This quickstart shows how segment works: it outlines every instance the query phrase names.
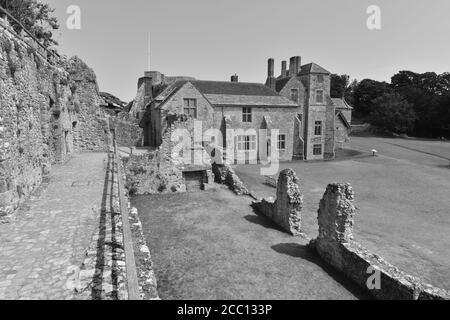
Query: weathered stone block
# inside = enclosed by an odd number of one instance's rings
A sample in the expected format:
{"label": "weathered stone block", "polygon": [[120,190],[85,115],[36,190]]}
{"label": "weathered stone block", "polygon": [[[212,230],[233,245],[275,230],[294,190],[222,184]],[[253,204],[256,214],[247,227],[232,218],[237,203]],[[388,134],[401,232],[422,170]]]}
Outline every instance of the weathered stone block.
{"label": "weathered stone block", "polygon": [[258,202],[253,203],[254,207],[261,213],[271,219],[285,230],[293,235],[298,235],[302,234],[301,229],[301,211],[303,204],[303,198],[298,183],[298,179],[295,173],[292,169],[286,169],[281,171],[278,179],[277,190],[277,197],[275,201],[271,198],[262,200]]}

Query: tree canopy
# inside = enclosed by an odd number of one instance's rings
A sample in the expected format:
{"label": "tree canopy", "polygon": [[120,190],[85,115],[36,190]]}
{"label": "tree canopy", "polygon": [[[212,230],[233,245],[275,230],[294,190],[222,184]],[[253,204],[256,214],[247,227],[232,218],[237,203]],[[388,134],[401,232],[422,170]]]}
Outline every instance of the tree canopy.
{"label": "tree canopy", "polygon": [[[49,5],[36,0],[0,0],[0,6],[4,8],[41,42],[47,48],[57,44],[53,37],[53,31],[59,29],[59,25],[57,19],[52,15],[54,11]],[[20,32],[23,28],[13,20],[11,23],[16,32]]]}
{"label": "tree canopy", "polygon": [[407,131],[417,136],[431,137],[450,136],[450,73],[437,74],[433,72],[417,73],[405,70],[399,72],[392,76],[391,83],[377,81],[370,79],[365,79],[359,82],[354,82],[345,90],[345,98],[354,108],[356,116],[378,126],[397,132]]}
{"label": "tree canopy", "polygon": [[395,92],[390,93],[385,93],[381,96],[373,100],[372,103],[375,107],[372,109],[370,114],[371,118],[371,122],[375,125],[385,128],[391,132],[400,133],[409,133],[412,131],[416,117],[412,104],[410,104],[399,94]]}

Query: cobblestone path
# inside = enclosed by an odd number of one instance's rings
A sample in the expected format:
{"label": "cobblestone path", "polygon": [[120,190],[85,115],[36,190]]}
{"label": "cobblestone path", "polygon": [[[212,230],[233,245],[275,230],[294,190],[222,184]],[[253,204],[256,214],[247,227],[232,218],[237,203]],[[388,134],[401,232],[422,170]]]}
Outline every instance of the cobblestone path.
{"label": "cobblestone path", "polygon": [[72,299],[74,295],[73,285],[78,276],[79,268],[83,261],[85,252],[98,225],[99,211],[101,207],[105,176],[106,154],[102,153],[82,153],[75,156],[65,164],[53,166],[50,183],[27,201],[19,211],[14,221],[0,225],[0,299]]}

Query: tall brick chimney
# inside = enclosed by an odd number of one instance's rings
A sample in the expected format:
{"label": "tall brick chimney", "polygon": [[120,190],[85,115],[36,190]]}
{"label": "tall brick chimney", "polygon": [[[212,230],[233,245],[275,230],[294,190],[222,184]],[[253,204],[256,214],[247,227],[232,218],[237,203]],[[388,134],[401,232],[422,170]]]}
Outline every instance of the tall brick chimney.
{"label": "tall brick chimney", "polygon": [[273,58],[269,58],[268,61],[268,73],[266,82],[266,86],[267,86],[273,90],[277,89],[276,88],[276,80],[274,76],[274,60]]}
{"label": "tall brick chimney", "polygon": [[295,59],[295,67],[296,75],[300,72],[301,68],[301,58],[300,56],[296,56]]}
{"label": "tall brick chimney", "polygon": [[268,61],[268,78],[270,77],[274,77],[274,60],[273,58],[269,58]]}
{"label": "tall brick chimney", "polygon": [[231,76],[231,82],[238,82],[238,76],[239,75],[235,74]]}
{"label": "tall brick chimney", "polygon": [[301,57],[299,56],[295,56],[290,58],[290,63],[289,76],[295,76],[300,72],[301,64]]}
{"label": "tall brick chimney", "polygon": [[289,69],[288,74],[290,77],[294,75],[294,69],[295,57],[291,57],[289,61]]}
{"label": "tall brick chimney", "polygon": [[287,75],[287,63],[284,59],[281,64],[281,75],[282,77],[286,77]]}

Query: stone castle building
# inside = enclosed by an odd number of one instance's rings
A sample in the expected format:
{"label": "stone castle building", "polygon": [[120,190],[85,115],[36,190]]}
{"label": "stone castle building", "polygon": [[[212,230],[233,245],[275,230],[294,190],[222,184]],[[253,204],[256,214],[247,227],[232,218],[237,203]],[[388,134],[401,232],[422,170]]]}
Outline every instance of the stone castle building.
{"label": "stone castle building", "polygon": [[[237,75],[232,76],[230,82],[214,81],[202,81],[184,77],[166,77],[158,71],[146,72],[144,77],[140,78],[138,84],[138,94],[129,111],[140,120],[140,125],[143,129],[143,143],[147,146],[158,147],[162,142],[162,138],[177,115],[184,114],[188,117],[201,121],[203,132],[211,128],[220,130],[224,149],[234,153],[234,159],[253,159],[255,154],[261,160],[261,154],[269,156],[274,147],[280,160],[287,161],[294,159],[310,160],[334,158],[335,143],[348,141],[352,109],[343,99],[332,99],[330,95],[331,73],[314,63],[301,66],[301,57],[291,57],[289,69],[286,68],[286,61],[282,61],[281,76],[274,77],[274,60],[269,58],[266,84],[239,82]],[[278,130],[275,141],[271,141],[273,129]],[[257,154],[257,148],[266,149]],[[260,129],[266,129],[265,133],[261,133]],[[267,144],[258,142],[267,140]]]}

